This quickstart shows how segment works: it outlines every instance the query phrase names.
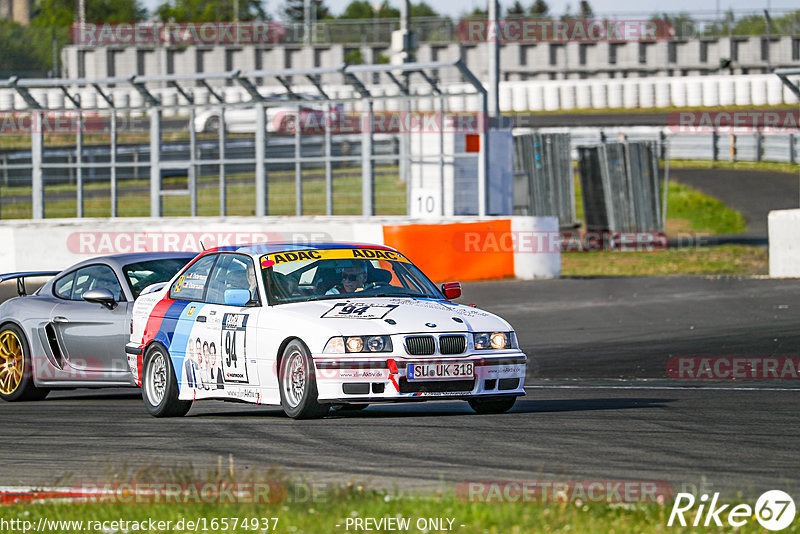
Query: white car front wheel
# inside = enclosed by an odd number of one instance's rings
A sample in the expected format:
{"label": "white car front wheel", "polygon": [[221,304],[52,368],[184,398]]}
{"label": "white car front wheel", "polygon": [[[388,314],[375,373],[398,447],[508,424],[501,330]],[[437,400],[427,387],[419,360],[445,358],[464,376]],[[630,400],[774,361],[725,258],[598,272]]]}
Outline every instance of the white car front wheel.
{"label": "white car front wheel", "polygon": [[306,346],[300,340],[292,340],[284,349],[279,368],[279,373],[281,404],[286,415],[295,419],[312,419],[325,417],[329,413],[330,405],[318,403],[318,393],[316,385],[316,375],[313,360]]}

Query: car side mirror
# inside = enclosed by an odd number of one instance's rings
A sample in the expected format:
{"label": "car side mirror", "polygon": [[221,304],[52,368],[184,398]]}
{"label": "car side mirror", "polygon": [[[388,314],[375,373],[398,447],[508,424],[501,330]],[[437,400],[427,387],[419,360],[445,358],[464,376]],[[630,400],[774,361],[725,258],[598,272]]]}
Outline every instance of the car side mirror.
{"label": "car side mirror", "polygon": [[448,282],[442,284],[441,289],[442,292],[448,300],[453,300],[459,298],[461,295],[461,286],[460,282]]}
{"label": "car side mirror", "polygon": [[110,310],[116,309],[117,303],[113,295],[109,289],[105,288],[97,288],[85,292],[82,296],[83,299],[88,302],[101,304]]}
{"label": "car side mirror", "polygon": [[228,289],[224,291],[224,305],[245,306],[250,302],[251,298],[250,291],[245,289]]}

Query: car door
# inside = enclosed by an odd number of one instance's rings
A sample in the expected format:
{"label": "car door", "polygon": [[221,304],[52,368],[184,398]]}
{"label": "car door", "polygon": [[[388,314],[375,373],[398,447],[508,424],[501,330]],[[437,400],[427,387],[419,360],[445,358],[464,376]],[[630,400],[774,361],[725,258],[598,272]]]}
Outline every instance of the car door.
{"label": "car door", "polygon": [[[86,379],[107,380],[119,380],[128,376],[127,360],[124,349],[129,331],[129,314],[132,303],[126,300],[119,280],[111,267],[103,263],[83,267],[58,280],[55,285],[55,294],[59,301],[52,309],[50,320],[55,330],[64,361],[75,370],[87,373]],[[117,304],[112,310],[101,304],[84,301],[82,297],[87,290],[106,288],[115,296]]]}
{"label": "car door", "polygon": [[[176,316],[169,319],[175,323],[168,327],[169,351],[176,377],[182,391],[186,388],[204,389],[209,382],[205,375],[207,370],[208,345],[207,340],[209,335],[208,312],[204,301],[210,273],[219,255],[210,254],[202,257],[181,273],[170,288],[169,298],[179,304],[176,310]],[[205,355],[202,349],[202,342],[206,340]]]}
{"label": "car door", "polygon": [[256,351],[254,331],[261,305],[255,278],[255,270],[252,259],[246,255],[228,253],[220,255],[211,275],[202,313],[206,316],[205,328],[198,329],[196,340],[204,336],[201,344],[208,370],[203,375],[208,379],[210,388],[216,390],[235,390],[234,397],[245,398],[251,395],[257,395],[258,377],[255,357]]}

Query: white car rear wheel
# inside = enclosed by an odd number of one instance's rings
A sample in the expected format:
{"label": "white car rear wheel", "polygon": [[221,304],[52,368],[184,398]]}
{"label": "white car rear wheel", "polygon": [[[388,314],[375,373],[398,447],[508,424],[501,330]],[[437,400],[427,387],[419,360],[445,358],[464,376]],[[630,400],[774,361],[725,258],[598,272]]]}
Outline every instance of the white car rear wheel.
{"label": "white car rear wheel", "polygon": [[179,417],[185,415],[190,409],[193,402],[178,400],[179,388],[171,360],[165,348],[159,344],[154,344],[147,351],[144,358],[144,365],[142,383],[142,394],[145,406],[148,412],[155,417]]}

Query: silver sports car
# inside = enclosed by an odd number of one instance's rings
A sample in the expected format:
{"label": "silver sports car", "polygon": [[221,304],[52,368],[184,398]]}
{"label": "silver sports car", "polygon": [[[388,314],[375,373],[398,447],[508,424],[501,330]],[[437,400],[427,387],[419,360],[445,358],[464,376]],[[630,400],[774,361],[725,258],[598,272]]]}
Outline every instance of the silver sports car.
{"label": "silver sports car", "polygon": [[[18,296],[0,304],[0,398],[8,401],[41,400],[54,388],[133,386],[125,351],[125,344],[130,333],[131,315],[134,300],[151,286],[168,281],[196,255],[192,253],[137,253],[99,257],[81,262],[61,272],[41,271],[0,275],[0,282],[16,279]],[[36,277],[53,277],[31,295],[26,295],[25,279]]]}

